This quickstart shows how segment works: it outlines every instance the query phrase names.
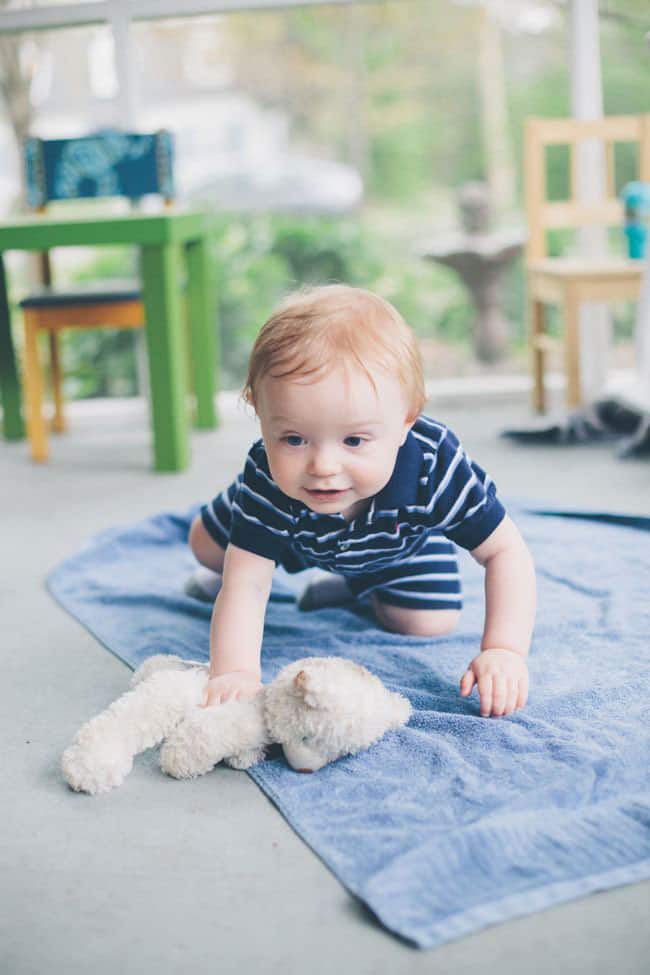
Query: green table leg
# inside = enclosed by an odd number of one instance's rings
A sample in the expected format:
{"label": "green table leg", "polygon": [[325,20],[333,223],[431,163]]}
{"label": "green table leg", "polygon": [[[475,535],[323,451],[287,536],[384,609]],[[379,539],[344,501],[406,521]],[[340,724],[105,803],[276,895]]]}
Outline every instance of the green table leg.
{"label": "green table leg", "polygon": [[143,296],[145,306],[147,347],[148,351],[154,443],[154,464],[157,471],[178,471],[187,467],[189,460],[189,428],[186,404],[186,344],[182,322],[179,246],[169,244],[158,246],[143,246],[142,253]]}
{"label": "green table leg", "polygon": [[17,373],[15,356],[11,331],[11,325],[5,269],[2,254],[0,252],[0,395],[3,407],[4,421],[4,435],[7,440],[18,440],[24,438],[24,429],[21,411],[21,391]]}
{"label": "green table leg", "polygon": [[215,406],[215,396],[218,388],[217,384],[219,351],[217,330],[213,315],[214,308],[210,285],[209,254],[208,242],[205,237],[189,242],[186,246],[186,256],[188,275],[188,303],[190,334],[190,363],[193,389],[196,397],[195,425],[199,428],[213,429],[218,423]]}

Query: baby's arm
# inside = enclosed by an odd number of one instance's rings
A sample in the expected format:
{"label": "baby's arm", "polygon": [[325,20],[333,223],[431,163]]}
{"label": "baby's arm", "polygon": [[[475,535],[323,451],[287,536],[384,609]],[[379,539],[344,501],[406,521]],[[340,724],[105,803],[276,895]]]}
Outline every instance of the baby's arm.
{"label": "baby's arm", "polygon": [[261,686],[260,656],[266,607],[270,592],[275,565],[273,561],[230,544],[226,550],[223,571],[223,582],[213,610],[210,634],[210,670],[205,705],[220,703],[230,699],[254,695]]}
{"label": "baby's arm", "polygon": [[478,687],[482,715],[504,715],[524,706],[528,696],[528,673],[525,661],[530,644],[534,622],[536,602],[536,586],[533,562],[527,547],[514,523],[507,515],[486,540],[470,553],[485,569],[486,614],[480,655],[471,662],[461,681],[461,694],[468,695],[476,682]]}

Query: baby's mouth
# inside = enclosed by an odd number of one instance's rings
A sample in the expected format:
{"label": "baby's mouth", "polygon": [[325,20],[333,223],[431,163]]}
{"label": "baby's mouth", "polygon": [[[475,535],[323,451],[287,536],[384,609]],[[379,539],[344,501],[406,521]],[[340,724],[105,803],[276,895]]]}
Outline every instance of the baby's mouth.
{"label": "baby's mouth", "polygon": [[337,498],[347,493],[348,489],[306,489],[309,495],[319,499],[332,499]]}

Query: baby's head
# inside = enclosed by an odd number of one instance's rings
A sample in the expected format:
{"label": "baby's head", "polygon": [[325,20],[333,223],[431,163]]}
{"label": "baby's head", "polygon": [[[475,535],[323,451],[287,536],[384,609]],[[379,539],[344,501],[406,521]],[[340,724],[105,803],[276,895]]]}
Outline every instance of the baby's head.
{"label": "baby's head", "polygon": [[365,501],[377,493],[390,479],[398,451],[423,405],[425,397],[421,363],[414,334],[393,306],[369,291],[342,285],[328,285],[299,292],[288,297],[263,326],[252,350],[244,396],[259,416],[271,473],[283,492],[317,512],[328,514],[341,512],[350,519],[363,511]]}

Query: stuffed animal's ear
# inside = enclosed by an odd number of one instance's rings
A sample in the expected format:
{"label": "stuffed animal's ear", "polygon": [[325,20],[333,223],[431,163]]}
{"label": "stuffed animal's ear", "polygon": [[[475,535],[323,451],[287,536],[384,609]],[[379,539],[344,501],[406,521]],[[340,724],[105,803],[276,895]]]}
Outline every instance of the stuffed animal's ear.
{"label": "stuffed animal's ear", "polygon": [[299,693],[303,695],[307,692],[309,685],[309,677],[305,670],[300,670],[294,678],[293,682],[294,686]]}
{"label": "stuffed animal's ear", "polygon": [[293,685],[303,699],[305,704],[309,707],[317,707],[317,700],[313,692],[312,683],[308,674],[305,670],[300,670],[293,680]]}

